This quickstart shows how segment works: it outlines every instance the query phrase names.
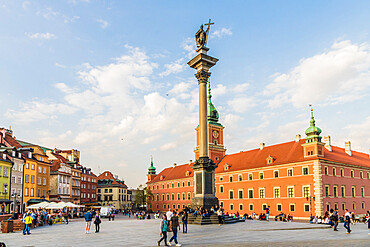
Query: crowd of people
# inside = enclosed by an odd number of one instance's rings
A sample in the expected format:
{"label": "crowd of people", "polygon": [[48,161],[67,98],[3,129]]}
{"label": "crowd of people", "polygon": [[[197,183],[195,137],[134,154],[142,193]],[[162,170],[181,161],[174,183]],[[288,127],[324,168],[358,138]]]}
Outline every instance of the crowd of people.
{"label": "crowd of people", "polygon": [[356,216],[354,212],[350,212],[347,208],[345,211],[345,213],[341,218],[339,215],[337,210],[331,209],[330,210],[330,211],[325,212],[324,216],[319,216],[321,217],[316,216],[312,216],[310,220],[310,223],[315,224],[323,224],[330,225],[333,229],[334,231],[338,231],[337,227],[339,222],[343,222],[344,223],[344,227],[346,230],[346,234],[350,234],[352,232],[351,227],[351,225],[353,225],[360,222],[360,221],[368,224],[369,234],[370,236],[370,211],[367,211],[366,215],[365,215],[361,218]]}

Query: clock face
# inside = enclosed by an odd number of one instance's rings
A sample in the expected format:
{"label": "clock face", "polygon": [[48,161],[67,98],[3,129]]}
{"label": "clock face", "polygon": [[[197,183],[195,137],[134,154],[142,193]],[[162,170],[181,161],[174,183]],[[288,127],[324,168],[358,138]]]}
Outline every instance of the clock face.
{"label": "clock face", "polygon": [[219,132],[215,130],[213,132],[213,136],[214,138],[218,138],[219,134]]}

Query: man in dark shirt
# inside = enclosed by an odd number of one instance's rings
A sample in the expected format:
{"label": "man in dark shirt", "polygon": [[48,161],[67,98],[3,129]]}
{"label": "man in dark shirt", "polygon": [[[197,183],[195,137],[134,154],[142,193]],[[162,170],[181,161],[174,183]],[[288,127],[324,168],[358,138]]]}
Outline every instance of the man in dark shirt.
{"label": "man in dark shirt", "polygon": [[177,238],[177,231],[180,230],[179,220],[177,214],[177,212],[174,212],[173,215],[170,220],[170,228],[172,229],[173,235],[169,241],[168,245],[171,246],[171,242],[173,239],[177,247],[182,245],[178,243]]}
{"label": "man in dark shirt", "polygon": [[92,218],[92,214],[91,216],[90,210],[86,212],[84,216],[85,217],[86,225],[85,233],[88,234],[90,230]]}

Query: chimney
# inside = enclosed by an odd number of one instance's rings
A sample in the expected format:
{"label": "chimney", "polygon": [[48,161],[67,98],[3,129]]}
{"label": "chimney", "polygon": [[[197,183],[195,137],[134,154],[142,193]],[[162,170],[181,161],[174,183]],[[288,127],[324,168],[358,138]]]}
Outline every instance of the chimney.
{"label": "chimney", "polygon": [[345,142],[345,151],[348,155],[352,156],[351,149],[351,142],[349,141],[347,142]]}
{"label": "chimney", "polygon": [[189,166],[192,162],[192,160],[189,160]]}
{"label": "chimney", "polygon": [[298,133],[295,137],[295,141],[298,142],[300,141],[301,137],[300,133],[299,135]]}
{"label": "chimney", "polygon": [[265,147],[265,143],[260,143],[260,150],[261,150]]}
{"label": "chimney", "polygon": [[329,136],[325,136],[327,137],[324,137],[325,148],[329,151],[331,152],[332,151],[331,142],[331,137]]}
{"label": "chimney", "polygon": [[173,163],[173,167],[176,167],[177,164],[175,163]]}

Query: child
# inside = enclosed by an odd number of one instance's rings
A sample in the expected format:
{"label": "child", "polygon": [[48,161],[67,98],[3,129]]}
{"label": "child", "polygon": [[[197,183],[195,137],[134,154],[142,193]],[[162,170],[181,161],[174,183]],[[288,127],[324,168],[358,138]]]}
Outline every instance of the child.
{"label": "child", "polygon": [[27,213],[27,214],[24,220],[25,224],[25,228],[23,232],[24,235],[28,234],[27,235],[31,234],[30,231],[30,230],[32,223],[33,219],[30,215],[30,213]]}
{"label": "child", "polygon": [[167,235],[168,227],[168,223],[166,215],[163,215],[163,220],[161,222],[161,233],[160,231],[161,238],[158,242],[158,246],[160,246],[161,241],[164,240],[165,246],[169,246],[167,244]]}

